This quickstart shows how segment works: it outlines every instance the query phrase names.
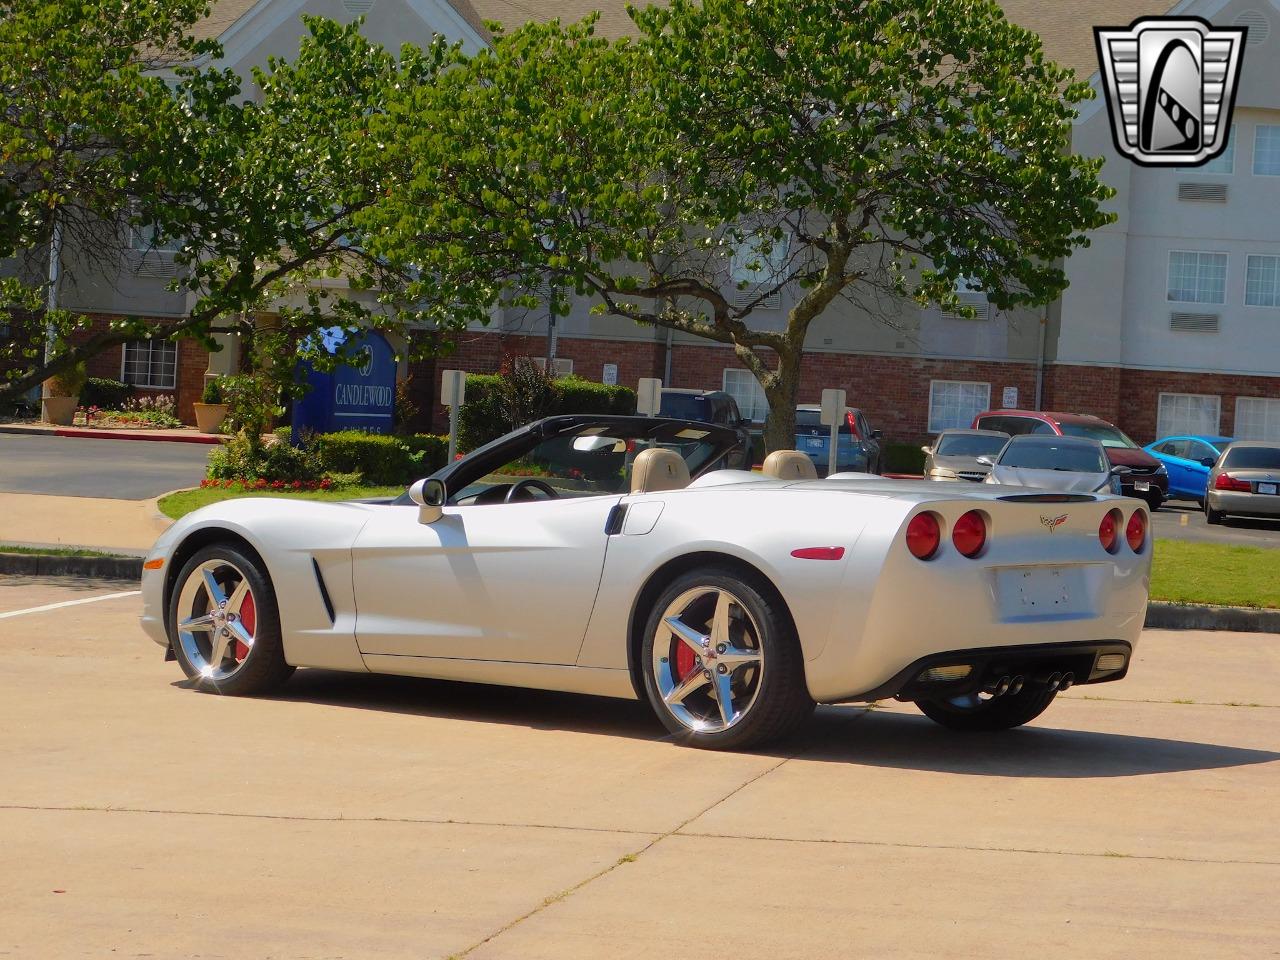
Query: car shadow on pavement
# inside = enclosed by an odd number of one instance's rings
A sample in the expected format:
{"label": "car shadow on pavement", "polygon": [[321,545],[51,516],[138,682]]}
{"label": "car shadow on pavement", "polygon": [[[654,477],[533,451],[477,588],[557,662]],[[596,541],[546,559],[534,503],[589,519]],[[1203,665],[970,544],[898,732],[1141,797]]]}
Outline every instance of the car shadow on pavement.
{"label": "car shadow on pavement", "polygon": [[849,713],[846,707],[821,707],[810,724],[787,745],[803,760],[994,777],[1088,778],[1123,777],[1254,765],[1280,760],[1279,752],[1192,741],[1104,732],[1052,727],[1052,709],[1035,724],[1009,731],[989,733],[960,733],[946,730],[925,717],[874,710]]}
{"label": "car shadow on pavement", "polygon": [[[949,731],[922,716],[851,706],[823,706],[795,736],[773,747],[753,753],[813,761],[984,776],[1062,778],[1121,777],[1254,765],[1280,760],[1280,753],[1202,742],[1052,727],[1043,718],[1035,724],[1012,731],[986,734],[962,734]],[[473,722],[513,725],[538,730],[559,730],[652,741],[670,739],[644,702],[452,681],[302,669],[271,699]]]}

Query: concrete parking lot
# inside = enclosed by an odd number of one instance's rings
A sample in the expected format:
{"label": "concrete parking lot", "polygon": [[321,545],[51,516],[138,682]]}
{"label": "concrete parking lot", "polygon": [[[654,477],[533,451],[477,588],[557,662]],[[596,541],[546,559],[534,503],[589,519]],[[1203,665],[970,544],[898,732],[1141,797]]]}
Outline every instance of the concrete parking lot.
{"label": "concrete parking lot", "polygon": [[1280,781],[1280,636],[1147,632],[1127,681],[1071,691],[1032,726],[1006,735],[951,735],[904,705],[823,708],[800,738],[768,754],[699,753],[670,744],[639,704],[469,685],[300,670],[279,698],[243,700],[196,694],[137,627],[138,599],[128,584],[0,579],[0,956],[587,958],[685,955],[744,958],[893,957],[1272,957],[1280,943],[1280,843],[1275,804]]}
{"label": "concrete parking lot", "polygon": [[1228,517],[1223,525],[1208,526],[1204,513],[1195,503],[1187,501],[1170,501],[1152,515],[1153,532],[1158,538],[1220,543],[1260,547],[1280,548],[1280,521],[1262,518]]}

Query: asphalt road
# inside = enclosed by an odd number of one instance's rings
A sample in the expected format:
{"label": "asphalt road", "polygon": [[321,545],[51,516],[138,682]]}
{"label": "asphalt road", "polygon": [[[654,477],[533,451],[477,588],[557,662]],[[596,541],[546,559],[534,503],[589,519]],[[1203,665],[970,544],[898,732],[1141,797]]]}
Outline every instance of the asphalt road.
{"label": "asphalt road", "polygon": [[1208,526],[1202,509],[1190,501],[1169,501],[1158,511],[1152,514],[1154,536],[1158,538],[1233,544],[1259,547],[1280,548],[1280,521],[1260,519],[1228,517],[1224,525]]}
{"label": "asphalt road", "polygon": [[999,735],[951,735],[907,705],[823,708],[798,738],[766,753],[711,753],[674,746],[641,704],[493,687],[300,670],[274,698],[244,699],[197,694],[137,627],[138,599],[128,584],[0,579],[0,956],[341,957],[562,960],[690,955],[756,960],[868,956],[929,960],[1029,953],[1040,959],[1272,956],[1280,942],[1280,833],[1273,829],[1280,783],[1280,642],[1264,635],[1146,631],[1125,681],[1070,690],[1029,727]]}
{"label": "asphalt road", "polygon": [[174,489],[198,485],[204,474],[211,445],[176,442],[94,439],[0,434],[0,491],[9,492],[130,500],[148,499]]}

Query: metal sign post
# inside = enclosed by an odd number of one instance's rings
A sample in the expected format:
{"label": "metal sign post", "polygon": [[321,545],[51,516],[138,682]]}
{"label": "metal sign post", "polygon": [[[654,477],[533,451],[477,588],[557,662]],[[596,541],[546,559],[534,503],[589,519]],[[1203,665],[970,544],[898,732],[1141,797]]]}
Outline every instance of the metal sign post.
{"label": "metal sign post", "polygon": [[655,378],[640,378],[637,391],[637,415],[656,416],[660,412],[661,400],[662,380]]}
{"label": "metal sign post", "polygon": [[460,409],[464,401],[466,373],[460,370],[445,370],[442,375],[441,390],[441,403],[449,408],[449,438],[447,462],[452,463],[457,455],[458,419]]}
{"label": "metal sign post", "polygon": [[837,462],[839,426],[843,419],[846,406],[846,392],[842,389],[824,389],[822,396],[820,422],[829,426],[828,475],[837,472]]}

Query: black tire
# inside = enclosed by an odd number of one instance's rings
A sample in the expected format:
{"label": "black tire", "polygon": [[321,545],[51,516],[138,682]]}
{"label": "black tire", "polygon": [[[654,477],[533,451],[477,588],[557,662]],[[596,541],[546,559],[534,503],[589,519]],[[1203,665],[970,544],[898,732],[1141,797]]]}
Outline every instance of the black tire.
{"label": "black tire", "polygon": [[930,719],[952,730],[967,732],[984,732],[1010,729],[1023,725],[1039,716],[1053,702],[1057,691],[1050,691],[1044,686],[1028,686],[1016,694],[1008,694],[981,702],[975,706],[959,706],[949,701],[916,701],[916,705]]}
{"label": "black tire", "polygon": [[1148,505],[1151,512],[1159,511],[1164,502],[1163,498],[1158,494],[1154,494],[1143,497]]}
{"label": "black tire", "polygon": [[1220,525],[1224,523],[1225,519],[1225,514],[1221,511],[1217,511],[1210,508],[1206,500],[1205,509],[1205,516],[1207,525]]}
{"label": "black tire", "polygon": [[[263,694],[275,689],[291,676],[295,669],[284,657],[277,599],[270,579],[258,562],[233,544],[215,543],[202,548],[189,558],[176,579],[167,606],[167,632],[177,661],[187,677],[195,681],[198,689],[225,695],[242,696]],[[255,603],[256,622],[251,647],[231,676],[224,679],[216,679],[203,675],[199,666],[190,659],[176,627],[180,617],[179,606],[184,586],[198,568],[210,561],[224,562],[244,573]]]}
{"label": "black tire", "polygon": [[[775,742],[794,732],[813,712],[815,705],[809,696],[805,682],[803,656],[792,620],[782,600],[763,577],[729,567],[709,566],[684,573],[671,582],[656,599],[646,619],[640,653],[646,693],[652,709],[677,742],[705,749],[744,750]],[[755,697],[741,719],[728,728],[710,733],[692,730],[674,715],[660,695],[654,665],[655,638],[664,613],[681,595],[699,588],[728,591],[760,628],[758,642],[764,665]]]}

